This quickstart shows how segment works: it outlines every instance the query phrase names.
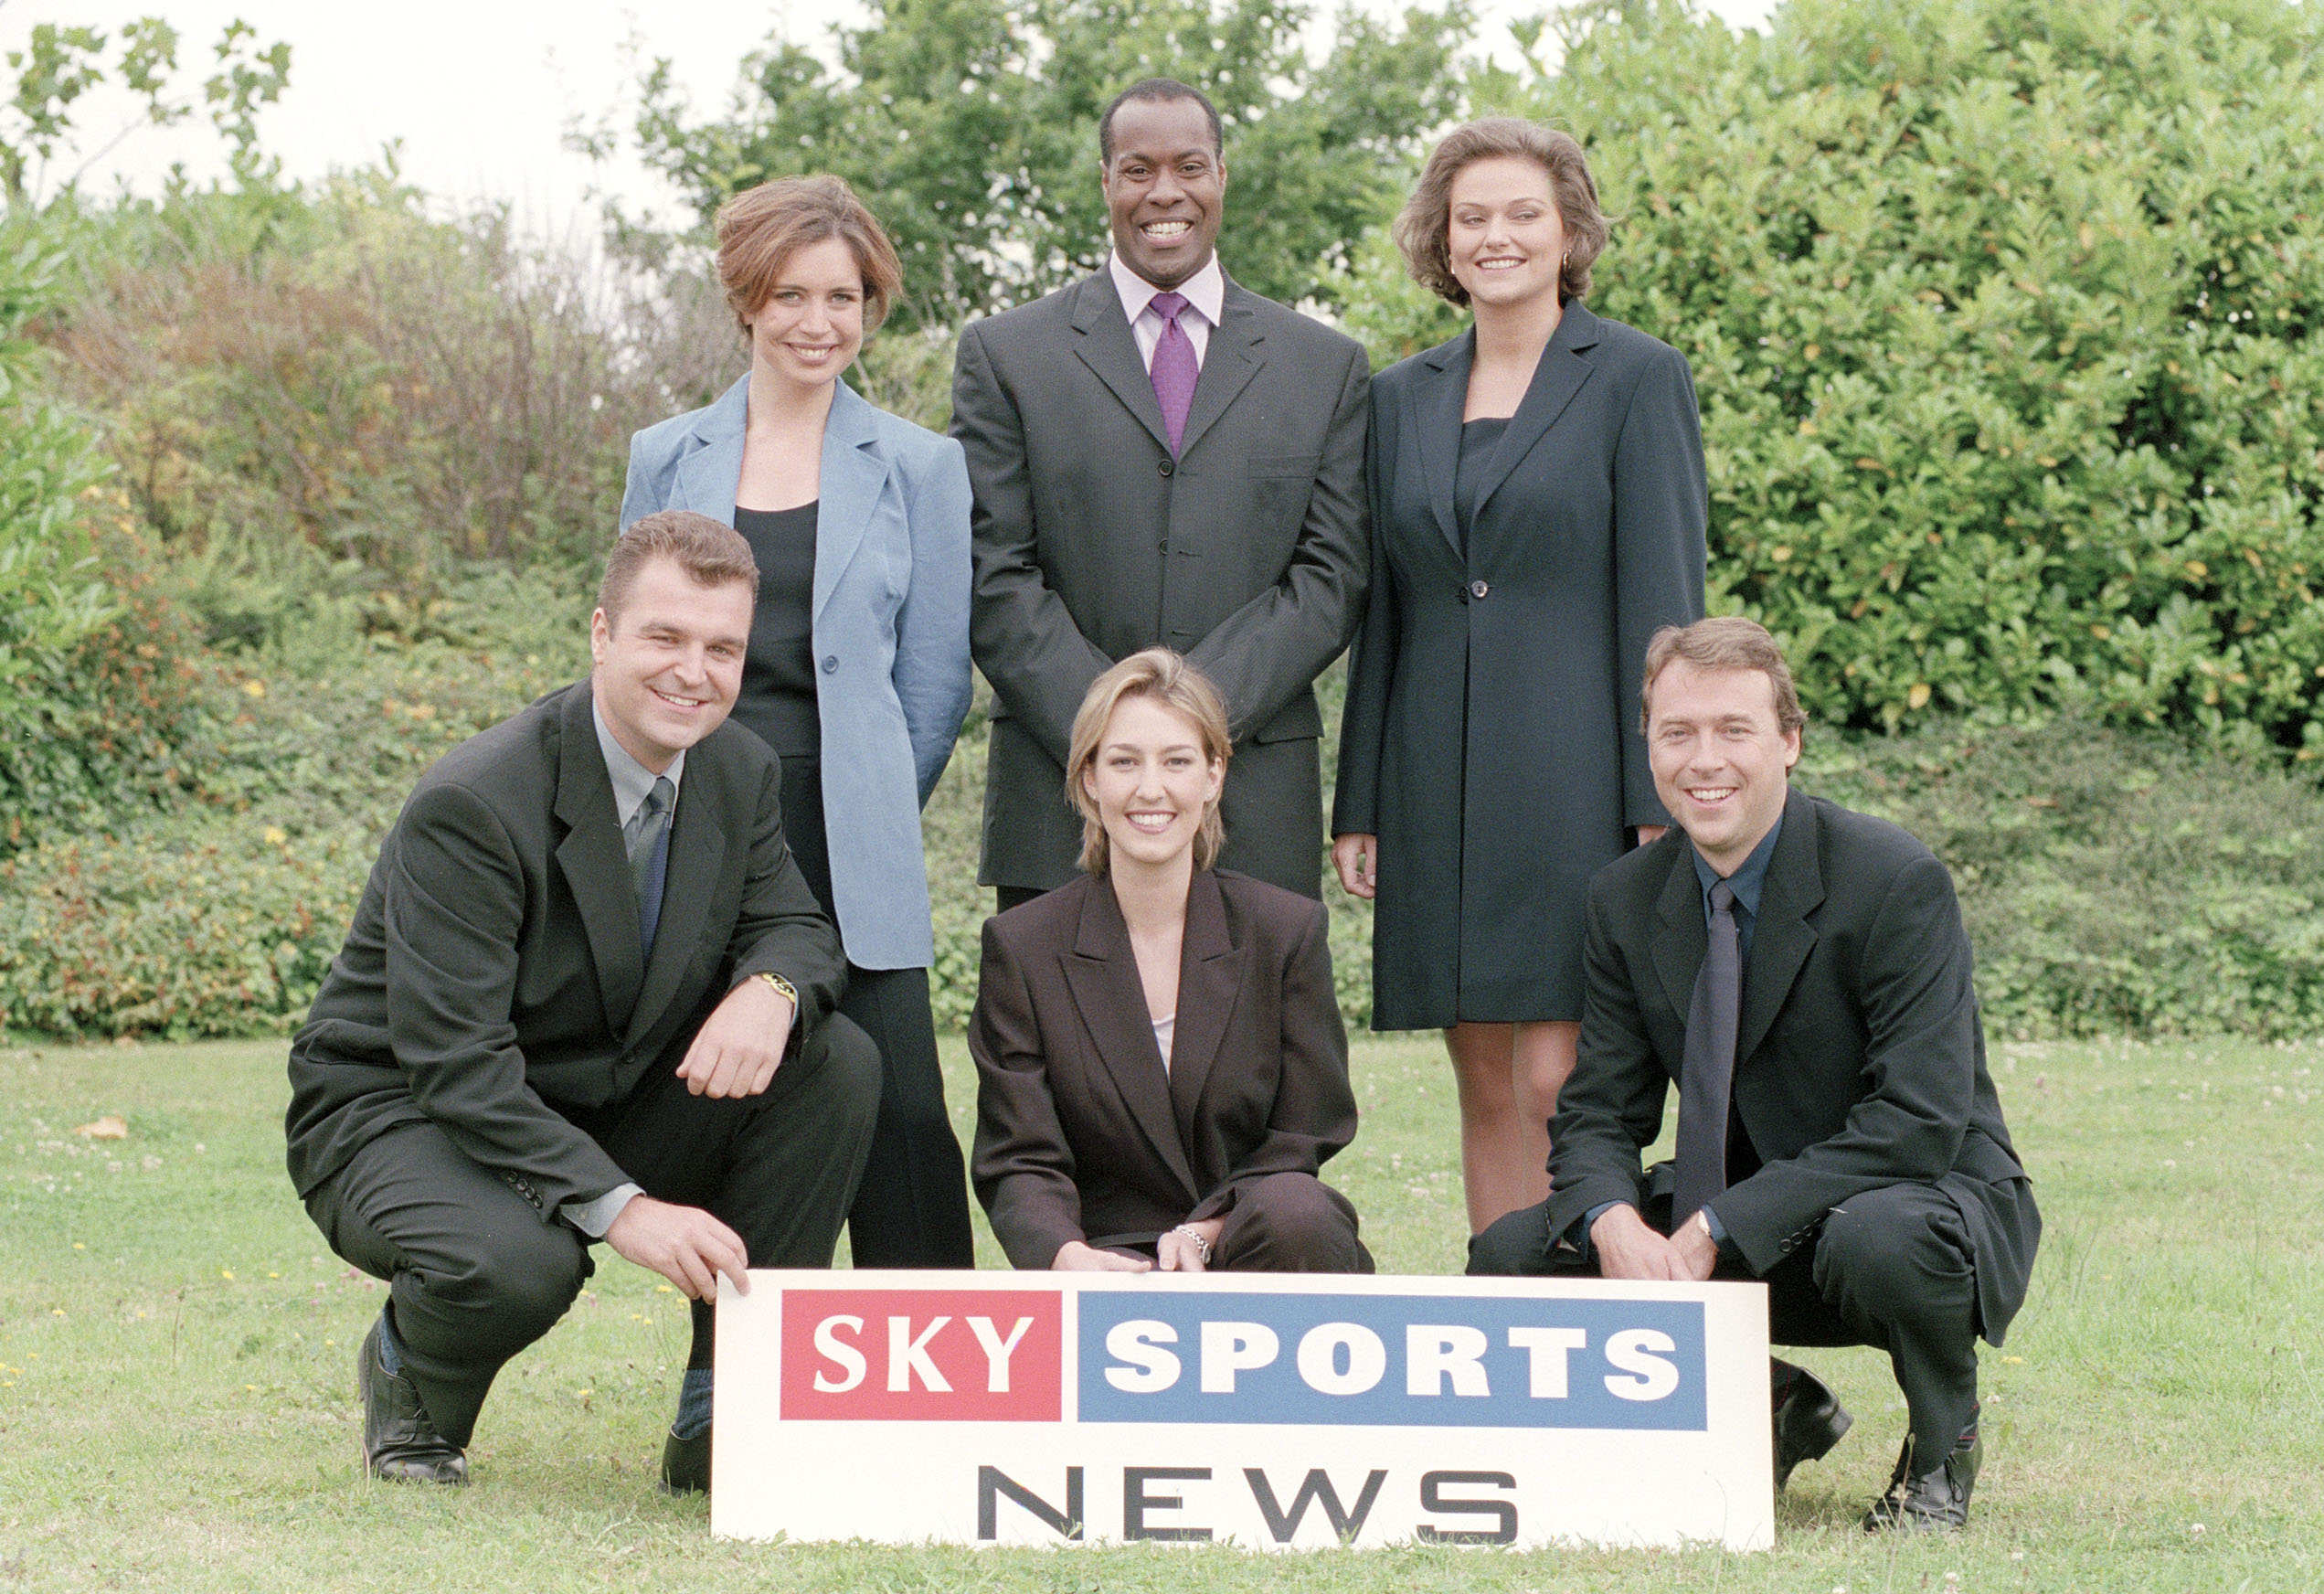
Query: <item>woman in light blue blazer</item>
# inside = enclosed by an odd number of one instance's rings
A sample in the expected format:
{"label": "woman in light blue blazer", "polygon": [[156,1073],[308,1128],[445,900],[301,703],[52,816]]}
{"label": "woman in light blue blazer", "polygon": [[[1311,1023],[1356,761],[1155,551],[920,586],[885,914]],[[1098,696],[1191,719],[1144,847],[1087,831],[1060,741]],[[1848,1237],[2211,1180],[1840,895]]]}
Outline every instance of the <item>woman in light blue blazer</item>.
{"label": "woman in light blue blazer", "polygon": [[851,968],[842,1010],[880,1045],[886,1078],[870,1161],[849,1224],[855,1266],[970,1268],[973,1255],[962,1158],[945,1109],[928,991],[933,945],[919,813],[941,773],[970,702],[970,484],[960,444],[873,407],[841,378],[900,290],[898,260],[879,225],[841,179],[818,175],[769,182],[730,199],[716,216],[720,282],[750,345],[750,371],[715,403],[635,435],[621,524],[668,507],[696,511],[730,524],[751,542],[761,572],[742,692],[731,717],[764,737],[780,758],[785,830],[802,871],[839,928]]}

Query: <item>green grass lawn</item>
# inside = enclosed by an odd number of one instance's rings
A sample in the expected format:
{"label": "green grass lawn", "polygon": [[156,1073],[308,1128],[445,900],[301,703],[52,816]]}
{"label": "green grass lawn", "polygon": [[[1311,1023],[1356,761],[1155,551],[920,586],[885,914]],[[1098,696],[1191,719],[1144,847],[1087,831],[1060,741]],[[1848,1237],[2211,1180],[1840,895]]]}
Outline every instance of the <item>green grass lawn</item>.
{"label": "green grass lawn", "polygon": [[[2005,1352],[1986,1351],[1988,1459],[1970,1533],[1951,1542],[1870,1541],[1852,1526],[1892,1461],[1904,1417],[1882,1357],[1859,1351],[1812,1355],[1859,1419],[1841,1449],[1795,1477],[1771,1554],[1404,1550],[1266,1557],[1211,1546],[1013,1552],[714,1543],[702,1503],[662,1499],[652,1485],[686,1335],[684,1305],[654,1278],[609,1255],[575,1312],[504,1374],[475,1440],[473,1487],[443,1492],[368,1482],[358,1465],[352,1359],[381,1291],[326,1253],[281,1174],[281,1044],[0,1050],[0,1594],[69,1589],[739,1589],[1767,1590],[2312,1590],[2324,1579],[2324,1048],[2224,1043],[2008,1047],[1993,1065],[2049,1222],[2031,1298]],[[1449,1076],[1432,1042],[1359,1041],[1353,1060],[1365,1131],[1330,1172],[1357,1202],[1384,1271],[1438,1272],[1457,1268],[1463,1229]],[[947,1049],[955,1116],[966,1136],[972,1098],[963,1050]],[[109,1112],[126,1119],[126,1140],[87,1140],[72,1132]]]}

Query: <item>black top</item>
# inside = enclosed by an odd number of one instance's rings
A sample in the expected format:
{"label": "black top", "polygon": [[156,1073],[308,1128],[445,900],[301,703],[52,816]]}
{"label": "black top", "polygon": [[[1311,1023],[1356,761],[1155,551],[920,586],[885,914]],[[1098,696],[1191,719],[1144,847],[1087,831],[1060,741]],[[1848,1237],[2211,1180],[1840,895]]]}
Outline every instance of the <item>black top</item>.
{"label": "black top", "polygon": [[1464,554],[1481,492],[1486,466],[1509,426],[1511,418],[1480,418],[1462,423],[1455,487],[1456,526],[1462,539]]}
{"label": "black top", "polygon": [[795,508],[773,511],[737,507],[734,528],[749,543],[759,572],[757,602],[741,689],[731,717],[760,737],[783,759],[817,758],[820,751],[820,725],[812,633],[812,617],[818,504],[812,502]]}

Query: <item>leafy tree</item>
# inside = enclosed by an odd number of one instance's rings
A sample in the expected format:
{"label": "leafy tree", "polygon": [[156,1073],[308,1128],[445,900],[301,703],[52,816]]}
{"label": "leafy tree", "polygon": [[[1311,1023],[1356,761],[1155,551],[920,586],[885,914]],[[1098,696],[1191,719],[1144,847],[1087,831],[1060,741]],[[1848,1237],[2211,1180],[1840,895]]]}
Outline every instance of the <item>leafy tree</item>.
{"label": "leafy tree", "polygon": [[[1592,304],[1677,345],[1692,360],[1702,399],[1713,501],[1713,607],[1757,616],[1785,638],[1816,713],[1826,721],[1895,727],[1938,707],[2028,716],[2078,703],[2117,721],[2260,735],[2307,758],[2324,747],[2324,171],[2313,155],[2324,112],[2324,15],[2274,0],[1790,0],[1764,36],[1731,33],[1682,4],[1637,0],[1565,13],[1563,69],[1514,95],[1585,139],[1618,225]],[[1432,339],[1445,324],[1427,305],[1382,296],[1366,329],[1379,353]]]}
{"label": "leafy tree", "polygon": [[[1459,112],[1461,88],[1454,57],[1474,27],[1469,0],[1406,11],[1398,25],[1344,10],[1328,56],[1311,62],[1302,40],[1311,8],[1294,0],[876,0],[865,27],[839,30],[837,71],[798,46],[774,43],[748,61],[737,110],[725,120],[690,121],[663,59],[644,73],[632,135],[644,158],[677,182],[706,218],[727,195],[777,175],[831,171],[848,178],[894,236],[906,265],[908,302],[899,309],[899,327],[944,326],[1039,295],[1095,267],[1109,245],[1097,175],[1096,119],[1114,92],[1144,76],[1175,76],[1209,94],[1224,118],[1230,185],[1220,253],[1241,282],[1277,299],[1338,302],[1348,250],[1399,197],[1427,133]],[[603,132],[580,143],[601,153],[612,140]]]}
{"label": "leafy tree", "polygon": [[[6,62],[16,77],[12,91],[0,106],[0,190],[11,206],[40,198],[41,179],[60,153],[80,153],[73,103],[113,75],[143,102],[140,114],[82,160],[62,185],[69,189],[87,167],[141,127],[176,125],[196,114],[196,100],[178,81],[180,34],[162,18],[149,16],[127,23],[113,36],[91,27],[36,26],[25,48],[7,52]],[[278,101],[288,81],[290,46],[281,41],[260,49],[255,29],[239,18],[228,25],[212,48],[217,69],[201,84],[200,100],[212,124],[232,147],[228,165],[240,184],[272,180],[280,165],[259,153],[255,120],[259,107]]]}

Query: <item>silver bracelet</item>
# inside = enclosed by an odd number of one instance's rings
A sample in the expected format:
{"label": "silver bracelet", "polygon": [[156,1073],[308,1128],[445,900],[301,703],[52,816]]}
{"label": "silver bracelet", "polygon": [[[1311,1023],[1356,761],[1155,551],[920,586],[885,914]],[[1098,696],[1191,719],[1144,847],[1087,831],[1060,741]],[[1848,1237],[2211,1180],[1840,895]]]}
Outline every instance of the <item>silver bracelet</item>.
{"label": "silver bracelet", "polygon": [[1172,1232],[1183,1236],[1191,1241],[1195,1249],[1197,1259],[1207,1265],[1210,1259],[1211,1249],[1209,1241],[1191,1224],[1183,1224],[1175,1227]]}

